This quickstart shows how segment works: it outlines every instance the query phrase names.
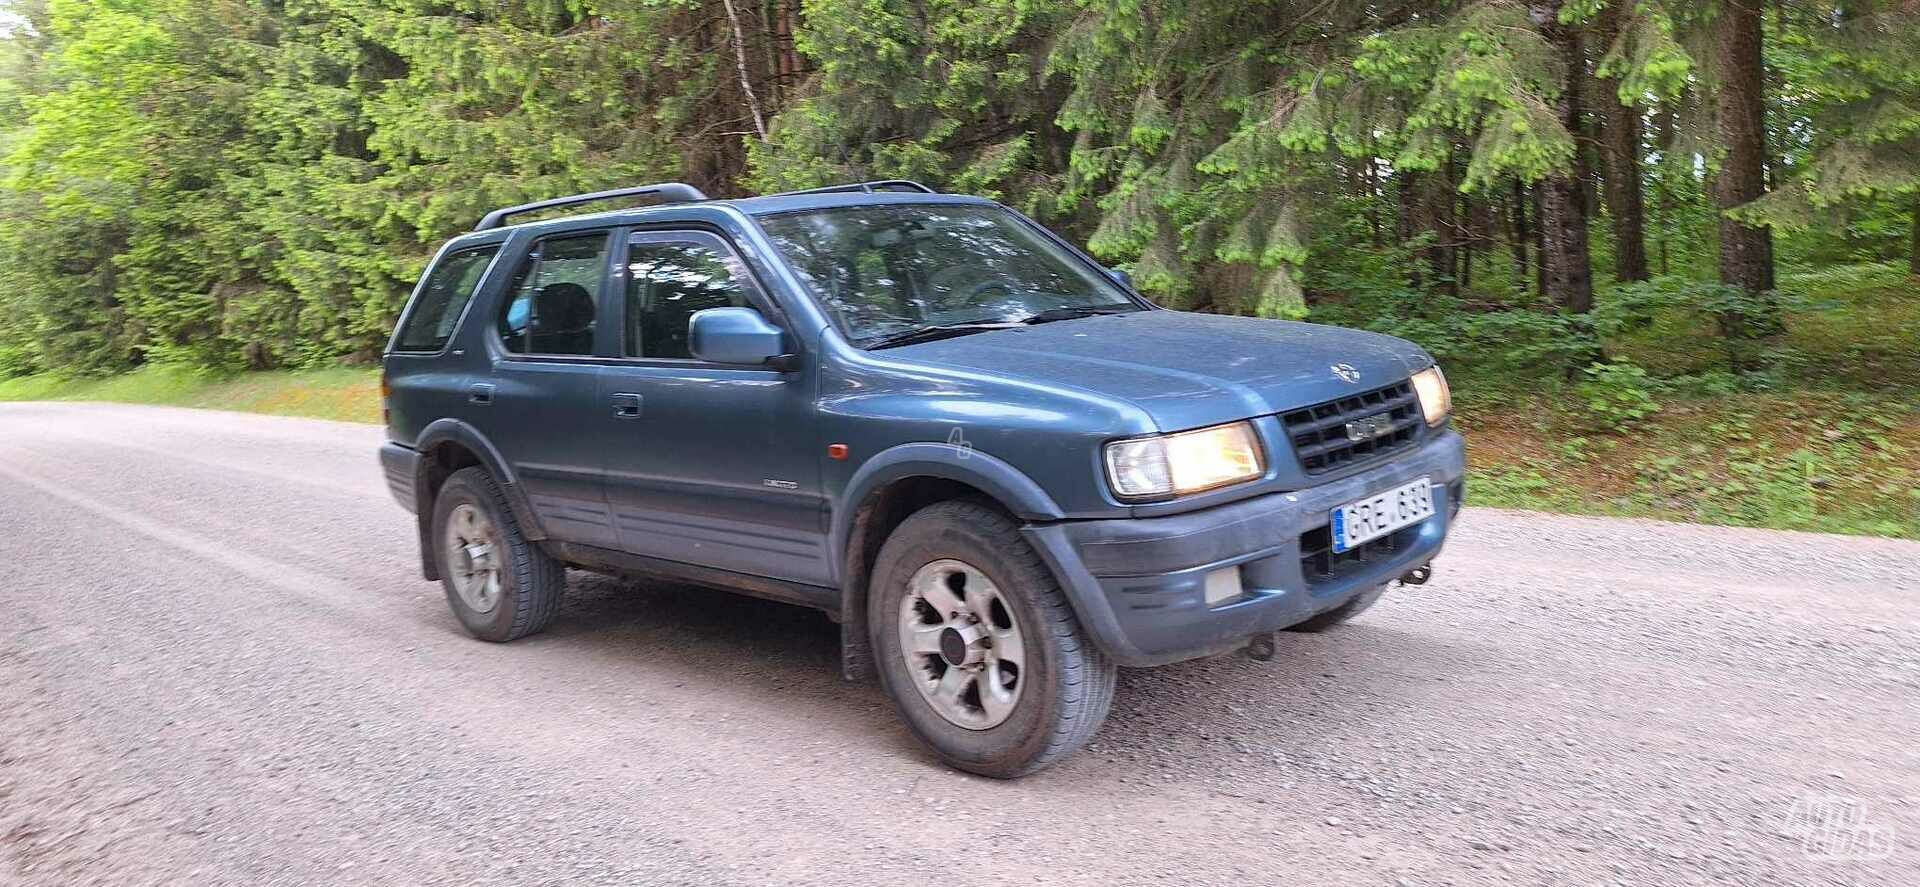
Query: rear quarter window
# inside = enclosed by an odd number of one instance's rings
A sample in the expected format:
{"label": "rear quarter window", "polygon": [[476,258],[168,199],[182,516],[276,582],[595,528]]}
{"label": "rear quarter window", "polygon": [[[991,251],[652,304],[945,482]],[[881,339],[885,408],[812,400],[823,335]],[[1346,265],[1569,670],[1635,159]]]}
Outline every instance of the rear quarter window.
{"label": "rear quarter window", "polygon": [[394,351],[437,352],[443,348],[453,333],[466,305],[473,295],[499,247],[492,245],[450,253],[430,270],[425,283],[416,297],[414,307],[407,313]]}

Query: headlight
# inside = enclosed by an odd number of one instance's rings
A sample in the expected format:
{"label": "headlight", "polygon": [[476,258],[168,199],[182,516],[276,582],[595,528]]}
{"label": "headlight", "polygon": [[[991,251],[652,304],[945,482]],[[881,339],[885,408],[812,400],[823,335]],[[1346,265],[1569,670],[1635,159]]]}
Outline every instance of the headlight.
{"label": "headlight", "polygon": [[1411,382],[1423,411],[1426,422],[1430,425],[1436,425],[1447,417],[1451,410],[1451,398],[1449,386],[1441,369],[1437,365],[1412,375]]}
{"label": "headlight", "polygon": [[1250,423],[1244,421],[1174,434],[1118,441],[1105,445],[1105,461],[1110,483],[1120,498],[1134,499],[1193,493],[1257,478],[1265,472],[1258,439]]}

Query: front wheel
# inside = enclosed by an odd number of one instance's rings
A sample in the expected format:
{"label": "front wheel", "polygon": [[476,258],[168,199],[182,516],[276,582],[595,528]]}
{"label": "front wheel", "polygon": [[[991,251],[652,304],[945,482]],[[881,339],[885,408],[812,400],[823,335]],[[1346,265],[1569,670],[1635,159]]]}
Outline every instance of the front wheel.
{"label": "front wheel", "polygon": [[868,611],[869,635],[884,686],[913,733],[951,766],[988,777],[1014,778],[1048,767],[1088,741],[1107,717],[1116,680],[1116,668],[1085,636],[1063,591],[1011,520],[987,505],[951,500],[921,509],[900,525],[883,545],[873,572]]}

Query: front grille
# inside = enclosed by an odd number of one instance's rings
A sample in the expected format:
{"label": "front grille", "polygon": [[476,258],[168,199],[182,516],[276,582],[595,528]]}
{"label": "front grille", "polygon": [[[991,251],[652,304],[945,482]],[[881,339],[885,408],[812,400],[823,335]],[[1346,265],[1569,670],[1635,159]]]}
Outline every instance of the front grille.
{"label": "front grille", "polygon": [[1323,526],[1303,533],[1299,537],[1302,571],[1309,586],[1332,582],[1390,557],[1410,544],[1420,525],[1416,523],[1344,552],[1336,553],[1332,551],[1331,526]]}
{"label": "front grille", "polygon": [[[1419,404],[1409,382],[1404,381],[1396,384],[1285,413],[1281,419],[1303,470],[1310,474],[1318,474],[1367,461],[1408,446],[1413,442],[1421,423]],[[1385,413],[1390,424],[1385,432],[1366,440],[1354,441],[1348,435],[1348,423]]]}

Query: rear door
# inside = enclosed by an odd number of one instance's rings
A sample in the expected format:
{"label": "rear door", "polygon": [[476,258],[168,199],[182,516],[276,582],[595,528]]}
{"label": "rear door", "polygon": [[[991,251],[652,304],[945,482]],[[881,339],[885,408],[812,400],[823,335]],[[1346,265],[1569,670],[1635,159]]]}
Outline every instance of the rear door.
{"label": "rear door", "polygon": [[691,314],[710,307],[754,307],[775,324],[782,323],[777,309],[729,241],[711,231],[634,231],[627,239],[617,310],[621,319],[621,359],[609,365],[599,381],[608,440],[606,489],[623,549],[636,554],[809,584],[827,584],[826,512],[821,490],[812,373],[706,363],[693,358],[687,347]]}
{"label": "rear door", "polygon": [[488,341],[493,373],[468,385],[467,411],[507,462],[549,535],[555,539],[610,548],[619,544],[603,489],[600,444],[595,435],[601,415],[599,392],[600,361],[617,347],[617,330],[605,323],[614,236],[612,229],[557,233],[535,240],[518,259],[512,279],[490,322]]}

